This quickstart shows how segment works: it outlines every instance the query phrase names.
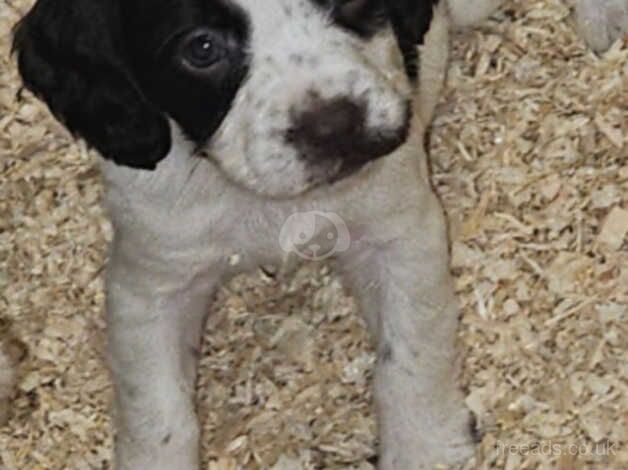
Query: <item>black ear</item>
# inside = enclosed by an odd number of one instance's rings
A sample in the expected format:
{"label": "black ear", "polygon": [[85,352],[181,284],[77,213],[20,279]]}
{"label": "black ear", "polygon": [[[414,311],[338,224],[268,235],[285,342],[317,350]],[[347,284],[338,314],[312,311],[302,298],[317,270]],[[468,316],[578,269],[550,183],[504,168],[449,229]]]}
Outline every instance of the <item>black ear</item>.
{"label": "black ear", "polygon": [[144,98],[135,83],[123,53],[120,17],[117,0],[38,0],[36,5],[15,28],[14,50],[18,53],[18,66],[25,85],[45,101],[54,115],[73,133],[81,136],[105,157],[123,165],[138,168],[151,169],[167,155],[172,143],[167,119]]}
{"label": "black ear", "polygon": [[434,10],[438,3],[445,0],[388,0],[388,5],[391,19],[395,33],[404,56],[405,63],[408,74],[411,78],[416,79],[418,72],[418,58],[417,45],[422,44],[425,36],[429,30],[434,14]]}

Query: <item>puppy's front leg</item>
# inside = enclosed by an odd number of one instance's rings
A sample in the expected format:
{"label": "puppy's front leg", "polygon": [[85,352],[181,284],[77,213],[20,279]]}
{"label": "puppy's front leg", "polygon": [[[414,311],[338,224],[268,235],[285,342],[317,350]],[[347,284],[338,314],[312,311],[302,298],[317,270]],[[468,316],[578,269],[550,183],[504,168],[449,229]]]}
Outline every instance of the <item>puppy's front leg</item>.
{"label": "puppy's front leg", "polygon": [[448,253],[444,217],[436,198],[430,195],[428,204],[413,214],[378,224],[373,230],[381,233],[355,249],[363,252],[343,263],[370,327],[377,340],[378,357],[375,374],[375,395],[378,417],[380,443],[379,470],[408,470],[433,469],[436,464],[455,464],[463,462],[473,454],[469,411],[465,407],[457,382],[455,343],[458,313],[448,266]]}
{"label": "puppy's front leg", "polygon": [[194,391],[197,356],[204,320],[209,306],[212,284],[205,276],[187,276],[180,272],[172,275],[153,268],[140,268],[140,263],[131,261],[128,256],[115,255],[115,249],[109,269],[107,291],[109,353],[116,394],[116,420],[117,432],[115,456],[117,470],[197,470],[199,463],[199,432],[194,403]]}

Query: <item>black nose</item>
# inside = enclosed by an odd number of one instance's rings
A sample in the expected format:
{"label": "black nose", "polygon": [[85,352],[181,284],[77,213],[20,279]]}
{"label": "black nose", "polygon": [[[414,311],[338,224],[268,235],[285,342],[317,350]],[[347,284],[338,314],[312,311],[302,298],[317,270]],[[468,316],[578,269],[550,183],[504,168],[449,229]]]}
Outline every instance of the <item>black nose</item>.
{"label": "black nose", "polygon": [[367,111],[366,104],[343,97],[329,100],[316,100],[304,111],[294,117],[293,124],[286,134],[286,141],[296,147],[302,159],[315,166],[334,166],[344,173],[352,171],[377,158],[391,153],[407,139],[410,118],[409,105],[402,123],[392,123],[386,128],[368,129],[366,125]]}
{"label": "black nose", "polygon": [[338,99],[331,101],[322,103],[304,113],[301,117],[301,128],[305,133],[304,138],[316,145],[329,146],[341,139],[359,134],[360,128],[363,124],[365,117],[365,109],[354,102],[347,99]]}

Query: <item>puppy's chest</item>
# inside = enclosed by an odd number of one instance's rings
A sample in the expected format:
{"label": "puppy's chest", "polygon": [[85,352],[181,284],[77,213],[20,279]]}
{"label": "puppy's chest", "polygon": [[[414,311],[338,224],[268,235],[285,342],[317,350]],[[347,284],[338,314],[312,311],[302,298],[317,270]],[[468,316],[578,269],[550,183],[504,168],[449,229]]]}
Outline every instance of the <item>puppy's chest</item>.
{"label": "puppy's chest", "polygon": [[370,246],[372,239],[382,239],[382,231],[386,232],[386,221],[395,218],[405,210],[404,200],[414,192],[413,187],[407,184],[403,187],[392,184],[366,190],[357,182],[342,190],[316,194],[294,201],[261,201],[253,197],[237,195],[231,199],[226,199],[217,207],[213,207],[213,222],[204,240],[215,254],[228,257],[228,263],[236,263],[235,270],[248,269],[264,262],[275,263],[290,257],[310,261],[319,261],[343,254],[354,248]]}
{"label": "puppy's chest", "polygon": [[337,254],[347,249],[348,239],[368,242],[369,234],[383,229],[388,216],[404,211],[408,201],[420,200],[421,181],[417,168],[418,154],[409,150],[381,161],[364,171],[336,185],[290,200],[275,200],[261,197],[232,183],[209,163],[174,155],[155,171],[138,174],[105,164],[105,178],[108,188],[108,204],[117,234],[133,252],[137,247],[142,255],[158,259],[183,261],[187,264],[201,265],[230,264],[240,261],[235,270],[247,269],[262,262],[275,262],[294,252],[306,259],[316,259],[322,254]]}

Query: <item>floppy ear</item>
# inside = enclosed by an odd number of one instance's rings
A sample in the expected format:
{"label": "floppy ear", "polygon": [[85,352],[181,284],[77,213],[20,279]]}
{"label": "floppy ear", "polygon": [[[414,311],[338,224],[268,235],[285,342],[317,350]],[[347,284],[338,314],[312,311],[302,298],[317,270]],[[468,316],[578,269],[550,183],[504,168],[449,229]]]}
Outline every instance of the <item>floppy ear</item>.
{"label": "floppy ear", "polygon": [[430,28],[434,13],[434,8],[440,3],[446,0],[390,0],[388,4],[390,12],[391,21],[401,49],[403,53],[406,67],[408,74],[411,78],[416,79],[418,72],[418,62],[417,45],[423,44],[423,40]]}
{"label": "floppy ear", "polygon": [[25,85],[46,102],[53,114],[73,133],[82,137],[105,157],[120,164],[136,168],[153,169],[168,153],[171,143],[170,131],[167,119],[144,98],[134,81],[121,47],[121,21],[116,0],[40,0],[16,27],[14,49],[17,53],[19,70]]}

